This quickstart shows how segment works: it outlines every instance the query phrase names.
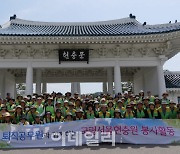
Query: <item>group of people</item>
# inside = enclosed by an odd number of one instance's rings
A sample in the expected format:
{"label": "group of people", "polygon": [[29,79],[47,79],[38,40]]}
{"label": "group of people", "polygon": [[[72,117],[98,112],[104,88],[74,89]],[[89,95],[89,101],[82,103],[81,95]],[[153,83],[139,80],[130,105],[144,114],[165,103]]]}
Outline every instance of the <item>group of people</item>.
{"label": "group of people", "polygon": [[31,95],[25,96],[19,96],[15,99],[9,98],[4,99],[0,98],[0,123],[14,124],[25,125],[42,124],[56,122],[66,122],[70,121],[87,119],[102,118],[128,118],[126,119],[135,118],[139,118],[162,119],[180,119],[180,105],[168,99],[168,93],[163,93],[161,99],[150,94],[152,92],[148,92],[146,97],[142,90],[138,95],[134,95],[131,90],[123,92],[123,94],[119,93],[113,97],[109,94],[101,94],[97,97],[93,97],[93,95],[80,95],[77,93],[72,94],[68,91],[64,96],[61,92],[57,93],[53,92],[52,94],[45,93],[41,95],[35,94],[32,97]]}

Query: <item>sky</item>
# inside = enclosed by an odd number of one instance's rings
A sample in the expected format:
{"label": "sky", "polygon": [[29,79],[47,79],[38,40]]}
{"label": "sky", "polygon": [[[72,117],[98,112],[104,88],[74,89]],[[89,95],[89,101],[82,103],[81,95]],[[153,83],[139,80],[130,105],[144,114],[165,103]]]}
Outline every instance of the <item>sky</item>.
{"label": "sky", "polygon": [[[180,0],[118,0],[0,0],[0,25],[6,23],[13,14],[16,14],[18,18],[29,20],[39,21],[56,22],[79,22],[96,21],[100,21],[118,19],[124,18],[128,17],[130,13],[136,16],[137,20],[142,23],[145,21],[149,24],[160,24],[167,23],[170,21],[174,22],[176,20],[180,21],[180,10],[179,12],[180,4]],[[180,53],[166,62],[164,66],[164,70],[176,71],[180,71]],[[102,83],[81,83],[81,93],[89,93],[98,91],[102,91]],[[67,91],[70,91],[70,83],[65,84],[48,84],[47,91],[49,92],[56,91],[60,91],[64,93]]]}

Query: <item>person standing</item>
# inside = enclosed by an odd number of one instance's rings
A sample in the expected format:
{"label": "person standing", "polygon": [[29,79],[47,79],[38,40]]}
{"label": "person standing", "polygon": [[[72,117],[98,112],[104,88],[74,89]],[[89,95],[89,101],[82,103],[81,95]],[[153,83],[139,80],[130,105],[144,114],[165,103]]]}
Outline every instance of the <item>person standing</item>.
{"label": "person standing", "polygon": [[138,101],[140,102],[137,102],[137,109],[135,109],[135,117],[138,118],[145,118],[146,116],[146,112],[148,111],[143,108],[143,104],[142,101]]}
{"label": "person standing", "polygon": [[156,108],[155,109],[155,105],[154,102],[150,102],[149,104],[149,108],[147,110],[147,114],[146,118],[153,119],[157,119],[158,117],[158,112]]}
{"label": "person standing", "polygon": [[22,115],[20,118],[20,123],[19,121],[18,125],[29,125],[29,122],[27,120],[25,115]]}
{"label": "person standing", "polygon": [[169,106],[170,111],[169,114],[169,118],[172,119],[176,119],[177,117],[177,112],[178,110],[176,106],[176,103],[172,101],[170,101]]}
{"label": "person standing", "polygon": [[107,104],[101,104],[101,111],[99,112],[99,116],[97,117],[102,118],[111,118],[111,116],[110,112],[107,111]]}
{"label": "person standing", "polygon": [[35,110],[37,109],[35,105],[31,106],[31,107],[27,114],[27,119],[30,124],[33,124],[34,120],[35,122],[35,117],[40,114]]}
{"label": "person standing", "polygon": [[126,108],[125,115],[124,113],[124,118],[129,119],[131,119],[135,117],[134,114],[133,110],[132,109],[131,105],[127,105]]}
{"label": "person standing", "polygon": [[114,116],[113,117],[118,119],[122,118],[121,114],[120,109],[116,108],[114,111]]}
{"label": "person standing", "polygon": [[57,109],[55,113],[54,123],[55,122],[63,122],[64,120],[64,116],[63,118],[62,113],[60,109]]}
{"label": "person standing", "polygon": [[80,109],[77,109],[75,113],[76,113],[75,120],[84,120],[85,119],[83,114],[83,110],[79,108]]}
{"label": "person standing", "polygon": [[168,102],[166,101],[162,101],[161,106],[158,110],[158,118],[161,119],[169,119],[170,115],[170,110],[168,106]]}
{"label": "person standing", "polygon": [[86,113],[86,118],[89,119],[94,119],[95,117],[95,113],[93,109],[93,105],[91,104],[89,105],[88,105]]}

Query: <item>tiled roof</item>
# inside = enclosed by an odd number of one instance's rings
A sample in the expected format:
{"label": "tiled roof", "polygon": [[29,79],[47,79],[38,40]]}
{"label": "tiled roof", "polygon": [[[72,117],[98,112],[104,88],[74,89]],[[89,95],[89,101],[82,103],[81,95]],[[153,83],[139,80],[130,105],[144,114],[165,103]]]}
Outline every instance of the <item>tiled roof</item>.
{"label": "tiled roof", "polygon": [[167,71],[166,70],[165,74],[164,78],[165,76],[166,88],[180,88],[180,72],[171,72]]}
{"label": "tiled roof", "polygon": [[6,24],[1,27],[0,28],[0,36],[119,36],[138,35],[157,34],[162,33],[166,33],[176,31],[180,31],[180,23],[169,24],[155,25],[143,25],[133,18],[127,18],[116,20],[97,22],[92,22],[66,23],[62,22],[58,23],[48,22],[41,22],[29,21],[16,18],[11,20]]}

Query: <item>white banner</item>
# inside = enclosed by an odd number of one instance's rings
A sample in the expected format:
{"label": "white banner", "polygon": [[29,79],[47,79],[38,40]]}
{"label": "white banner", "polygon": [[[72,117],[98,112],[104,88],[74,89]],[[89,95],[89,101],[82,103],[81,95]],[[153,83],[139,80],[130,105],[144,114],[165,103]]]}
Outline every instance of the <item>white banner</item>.
{"label": "white banner", "polygon": [[106,118],[104,119],[99,119],[83,120],[68,122],[59,123],[55,123],[40,125],[30,125],[26,126],[14,125],[0,124],[0,148],[14,148],[37,147],[50,147],[73,146],[80,146],[84,145],[93,146],[97,146],[103,142],[111,142],[113,147],[117,143],[121,143],[144,144],[169,144],[173,143],[180,144],[180,119],[172,120],[162,120],[140,119],[116,119]]}

